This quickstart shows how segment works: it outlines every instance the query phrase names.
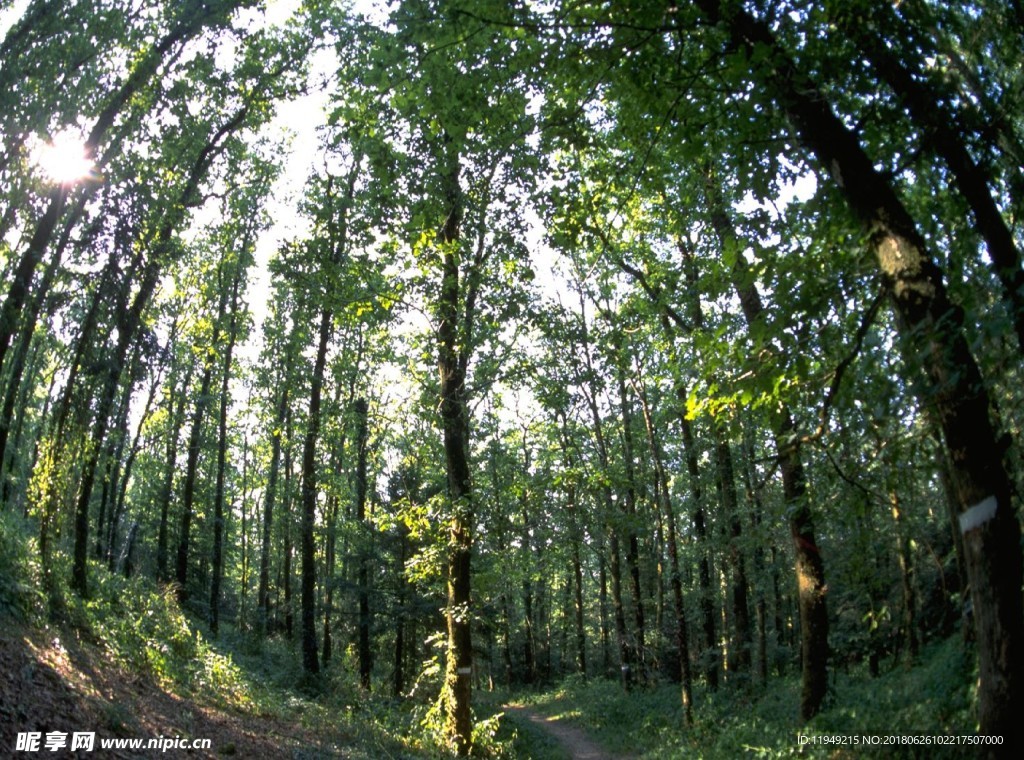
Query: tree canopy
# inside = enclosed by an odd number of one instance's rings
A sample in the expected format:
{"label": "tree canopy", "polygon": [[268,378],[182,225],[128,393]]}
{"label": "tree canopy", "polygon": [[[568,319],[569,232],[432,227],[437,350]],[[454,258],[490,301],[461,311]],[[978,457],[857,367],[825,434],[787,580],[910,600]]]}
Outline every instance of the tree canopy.
{"label": "tree canopy", "polygon": [[359,688],[422,701],[435,745],[465,756],[484,740],[474,694],[486,684],[528,689],[569,677],[616,680],[632,695],[664,680],[677,684],[685,726],[713,692],[765,693],[790,671],[800,673],[799,726],[827,709],[835,669],[920,658],[923,644],[961,634],[977,657],[976,725],[948,728],[1018,741],[1024,698],[1024,611],[1021,545],[1024,145],[1024,16],[1018,3],[905,1],[619,3],[398,0],[384,7],[334,2],[28,0],[0,11],[0,391],[0,507],[31,530],[46,609],[56,616],[72,595],[89,598],[99,573],[140,574],[174,590],[177,603],[216,636],[227,625],[255,641],[294,640],[307,689],[338,668],[359,674]]}

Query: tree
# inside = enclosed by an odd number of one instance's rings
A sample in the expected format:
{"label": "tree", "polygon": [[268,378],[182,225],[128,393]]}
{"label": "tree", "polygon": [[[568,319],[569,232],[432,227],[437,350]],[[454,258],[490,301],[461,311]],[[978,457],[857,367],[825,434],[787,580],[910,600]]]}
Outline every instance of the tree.
{"label": "tree", "polygon": [[722,24],[731,41],[750,55],[758,44],[772,59],[774,68],[752,67],[751,75],[767,86],[811,153],[831,174],[850,209],[864,227],[914,358],[927,373],[931,384],[929,395],[937,406],[944,434],[954,462],[954,482],[961,510],[960,527],[963,532],[974,605],[981,675],[980,714],[982,733],[1009,735],[1022,698],[1020,684],[1024,671],[1017,654],[1024,631],[1024,605],[1021,598],[1022,567],[1019,526],[1010,503],[1010,482],[1002,463],[1002,448],[989,416],[989,399],[979,370],[963,334],[963,314],[950,303],[940,268],[934,261],[918,228],[893,188],[876,169],[851,132],[832,111],[828,101],[777,42],[769,27],[745,11],[732,9],[726,14],[716,0],[699,0],[698,5],[711,21]]}

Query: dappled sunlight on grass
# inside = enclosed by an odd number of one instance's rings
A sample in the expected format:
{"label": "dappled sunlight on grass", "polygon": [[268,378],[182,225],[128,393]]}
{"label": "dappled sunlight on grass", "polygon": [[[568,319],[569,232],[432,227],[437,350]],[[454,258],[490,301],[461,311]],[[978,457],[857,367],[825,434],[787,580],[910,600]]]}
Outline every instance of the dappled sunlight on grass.
{"label": "dappled sunlight on grass", "polygon": [[[800,682],[797,673],[771,680],[767,687],[755,687],[748,691],[726,688],[710,693],[701,686],[695,688],[695,725],[684,727],[677,684],[666,683],[625,693],[617,681],[572,679],[547,693],[516,694],[514,699],[549,719],[565,720],[584,729],[609,750],[634,757],[653,758],[817,757],[839,758],[855,756],[830,748],[801,745],[801,736],[820,734],[926,735],[973,733],[977,727],[971,711],[975,678],[972,659],[957,636],[926,648],[915,668],[896,667],[878,678],[871,678],[863,667],[832,675],[832,698],[824,711],[803,728],[798,723]],[[912,748],[891,747],[888,756],[912,756]],[[928,756],[956,756],[955,748],[949,753],[934,752]]]}

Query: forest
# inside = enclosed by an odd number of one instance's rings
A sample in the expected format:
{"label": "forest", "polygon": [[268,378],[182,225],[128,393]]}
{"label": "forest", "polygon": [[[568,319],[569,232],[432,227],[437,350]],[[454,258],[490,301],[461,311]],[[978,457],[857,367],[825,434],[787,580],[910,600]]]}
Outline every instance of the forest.
{"label": "forest", "polygon": [[[1001,756],[1024,742],[1024,576],[1021,530],[1024,394],[1024,7],[1019,0],[690,0],[390,0],[4,0],[0,15],[0,627],[161,690],[270,725],[302,725],[320,755],[276,746],[249,757],[569,757],[538,720],[587,730],[611,757],[860,756],[810,739],[897,734],[894,756]],[[14,669],[0,684],[0,754],[33,729],[30,686]],[[66,729],[141,736],[151,724],[98,689],[105,721]],[[20,635],[6,633],[4,657],[30,657]]]}

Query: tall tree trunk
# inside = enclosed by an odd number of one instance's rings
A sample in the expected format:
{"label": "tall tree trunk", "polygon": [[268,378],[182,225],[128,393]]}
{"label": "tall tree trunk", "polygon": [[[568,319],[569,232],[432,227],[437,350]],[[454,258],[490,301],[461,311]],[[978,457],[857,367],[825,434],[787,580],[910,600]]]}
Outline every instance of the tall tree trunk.
{"label": "tall tree trunk", "polygon": [[369,564],[370,560],[367,544],[369,536],[368,523],[366,518],[368,433],[368,402],[361,397],[354,402],[357,432],[357,458],[355,478],[356,496],[356,518],[359,528],[362,532],[359,551],[358,585],[359,591],[359,638],[358,651],[360,682],[364,689],[371,689],[372,657],[370,642],[370,626]]}
{"label": "tall tree trunk", "polygon": [[[700,551],[698,573],[703,634],[705,648],[701,658],[705,666],[705,677],[709,691],[717,690],[722,662],[722,655],[719,645],[715,612],[715,593],[711,584],[711,546],[708,538],[698,451],[691,423],[686,413],[688,392],[680,372],[673,379],[675,394],[680,412],[678,414],[692,502],[694,506],[691,519]],[[683,260],[686,288],[691,295],[688,304],[692,329],[704,330],[704,316],[699,297],[699,280],[692,253],[687,242],[681,238],[676,243]],[[662,305],[662,327],[670,336],[674,333],[673,326],[682,327],[686,322]],[[670,344],[670,357],[673,365],[678,368],[684,365],[673,340]],[[659,305],[665,303],[658,292],[648,292]],[[647,289],[646,279],[641,278],[641,284]]]}
{"label": "tall tree trunk", "polygon": [[721,426],[715,423],[714,431],[715,441],[715,454],[719,472],[723,512],[729,526],[729,560],[732,570],[732,617],[735,630],[735,639],[731,651],[730,672],[748,675],[751,667],[751,651],[752,640],[748,598],[748,583],[745,560],[741,546],[742,532],[735,481],[735,471],[731,447]]}
{"label": "tall tree trunk", "polygon": [[[780,402],[775,412],[773,423],[777,453],[783,480],[783,490],[796,559],[796,571],[801,627],[802,675],[801,718],[807,722],[821,710],[828,686],[827,669],[829,652],[824,565],[815,538],[813,517],[806,491],[806,482],[801,456],[800,438],[788,406]],[[745,269],[745,259],[739,253],[732,268],[733,285],[748,325],[753,328],[764,319],[764,309],[759,293]],[[709,177],[708,188],[712,224],[724,248],[739,249],[733,226],[725,210],[714,177]]]}
{"label": "tall tree trunk", "polygon": [[676,619],[676,644],[680,665],[681,700],[686,724],[691,725],[693,720],[692,709],[692,677],[689,648],[688,631],[680,569],[676,523],[660,441],[655,430],[652,412],[643,383],[641,378],[637,390],[641,403],[647,436],[654,467],[654,474],[661,486],[658,490],[661,502],[661,508],[665,516],[667,545],[670,573],[670,580]]}
{"label": "tall tree trunk", "polygon": [[[635,637],[634,652],[634,660],[638,671],[635,675],[642,681],[646,681],[645,620],[639,561],[639,541],[636,530],[632,527],[636,517],[636,492],[635,467],[633,447],[632,414],[625,381],[625,370],[620,366],[618,370],[618,383],[621,419],[622,424],[623,458],[625,469],[625,488],[623,506],[627,528],[627,560],[634,606]],[[621,351],[621,345],[616,348]]]}
{"label": "tall tree trunk", "polygon": [[190,534],[195,508],[195,495],[202,444],[202,429],[211,400],[210,389],[213,380],[215,351],[214,347],[219,343],[221,330],[227,306],[228,293],[226,288],[221,288],[216,317],[213,323],[213,330],[208,350],[204,352],[204,363],[199,392],[192,414],[187,452],[186,470],[182,488],[182,508],[176,557],[176,570],[177,596],[180,603],[188,598],[187,586],[189,557],[191,545]]}
{"label": "tall tree trunk", "polygon": [[[581,554],[582,530],[578,513],[576,484],[571,482],[566,485],[566,509],[570,522],[570,534],[575,635],[576,661],[577,670],[585,679],[587,675],[586,646],[586,636],[584,622],[583,581]],[[561,437],[561,446],[566,465],[571,470],[574,466],[574,459],[569,448],[569,437],[566,420],[562,412]]]}
{"label": "tall tree trunk", "polygon": [[[322,610],[323,618],[323,639],[321,653],[321,660],[323,667],[327,667],[333,655],[333,643],[332,620],[334,609],[334,589],[335,585],[334,574],[336,559],[335,555],[336,545],[336,524],[338,515],[340,498],[335,495],[329,495],[327,503],[326,532],[324,543],[324,570],[323,574],[324,598]],[[332,466],[332,470],[337,469]]]}
{"label": "tall tree trunk", "polygon": [[271,441],[271,458],[264,498],[264,505],[261,532],[260,565],[257,598],[257,623],[260,633],[266,635],[270,605],[269,584],[271,545],[273,514],[281,463],[282,445],[281,439],[285,429],[291,379],[287,371],[280,389],[280,395],[270,433]]}
{"label": "tall tree trunk", "polygon": [[598,558],[599,611],[600,640],[601,644],[603,672],[607,678],[612,672],[612,661],[610,649],[610,636],[608,618],[608,589],[607,564],[603,539],[599,539],[597,548]]}
{"label": "tall tree trunk", "polygon": [[[143,430],[151,415],[154,400],[161,381],[161,374],[159,370],[151,383],[149,392],[140,417],[138,425],[129,447],[129,452],[125,460],[119,480],[119,484],[107,546],[112,548],[109,553],[110,560],[108,564],[110,571],[114,572],[114,561],[118,558],[113,548],[116,544],[117,527],[126,507],[127,491],[136,459],[141,447],[142,436]],[[174,331],[174,326],[172,326],[172,336]]]}
{"label": "tall tree trunk", "polygon": [[[577,672],[586,680],[587,674],[586,638],[584,614],[583,581],[582,563],[580,553],[580,544],[578,540],[573,543],[572,550],[572,561],[574,592],[574,605],[576,656]],[[570,497],[575,503],[575,488]]]}
{"label": "tall tree trunk", "polygon": [[[226,473],[228,438],[227,421],[232,355],[237,336],[237,320],[239,288],[244,275],[245,268],[240,258],[235,263],[235,270],[232,285],[230,313],[227,336],[227,343],[224,350],[220,395],[220,403],[218,419],[218,445],[214,508],[211,586],[210,595],[209,623],[213,638],[219,635],[220,604],[223,562],[225,482]],[[247,236],[242,242],[241,251],[245,251],[250,243]]]}
{"label": "tall tree trunk", "polygon": [[[19,347],[17,364],[12,368],[18,377],[17,388],[9,387],[4,402],[3,419],[0,423],[0,433],[2,437],[0,450],[0,508],[5,509],[10,507],[15,498],[15,481],[20,480],[18,492],[24,492],[24,478],[19,479],[16,473],[20,469],[18,453],[21,445],[21,436],[25,426],[29,395],[34,389],[33,379],[39,371],[45,358],[45,352],[38,344],[32,351],[27,343]],[[12,431],[9,428],[16,408],[21,410]],[[50,403],[50,396],[46,395],[46,404]],[[9,432],[13,432],[12,436],[8,437]],[[10,384],[14,385],[12,376]],[[27,372],[23,371],[27,364]]]}
{"label": "tall tree trunk", "polygon": [[[240,581],[239,594],[240,598],[236,618],[236,629],[241,632],[249,630],[248,607],[251,566],[251,538],[249,534],[251,520],[249,514],[250,493],[249,486],[249,442],[248,431],[244,429],[242,444],[242,467],[240,497]],[[247,406],[252,409],[252,389],[250,389]]]}
{"label": "tall tree trunk", "polygon": [[286,422],[286,442],[283,455],[283,460],[285,476],[282,520],[284,524],[282,572],[283,578],[284,612],[284,625],[287,639],[292,641],[294,634],[294,619],[292,577],[292,555],[293,551],[292,534],[293,523],[292,508],[292,498],[293,494],[292,483],[291,430],[291,417],[289,413]]}
{"label": "tall tree trunk", "polygon": [[[444,691],[446,730],[460,756],[467,756],[471,750],[472,720],[470,703],[472,686],[471,589],[471,556],[474,509],[469,461],[469,413],[467,403],[466,377],[471,335],[465,334],[459,339],[460,304],[460,226],[463,214],[463,202],[459,176],[459,155],[446,135],[441,175],[446,216],[438,237],[441,250],[442,273],[437,305],[440,321],[437,329],[440,406],[440,412],[450,510],[447,567],[448,584],[446,613],[448,636]],[[472,310],[472,301],[466,297],[466,310]]]}
{"label": "tall tree trunk", "polygon": [[[764,579],[765,553],[764,544],[768,539],[763,530],[762,523],[764,509],[760,488],[754,481],[754,448],[749,426],[744,425],[743,440],[743,482],[751,509],[756,545],[754,553],[754,572],[757,579]],[[766,684],[768,679],[767,614],[767,605],[762,582],[756,592],[755,606],[757,623],[758,676],[762,684]]]}
{"label": "tall tree trunk", "polygon": [[[524,563],[527,569],[522,584],[522,592],[524,615],[524,628],[523,649],[524,671],[523,682],[531,686],[537,679],[537,666],[536,662],[537,646],[537,623],[534,605],[534,583],[532,569],[537,560],[534,556],[528,492],[524,487],[520,495],[520,510],[522,517],[520,536],[520,545]],[[530,467],[530,456],[524,429],[523,440],[523,463],[522,468],[523,478],[527,477]]]}
{"label": "tall tree trunk", "polygon": [[[195,366],[189,357],[185,377],[182,383],[176,386],[172,383],[169,393],[168,401],[170,413],[165,434],[165,465],[163,479],[158,499],[160,506],[157,549],[157,576],[160,581],[170,580],[167,561],[168,557],[168,519],[173,487],[173,480],[177,470],[178,445],[180,430],[184,422],[184,411]],[[173,348],[173,340],[168,345]]]}
{"label": "tall tree trunk", "polygon": [[79,490],[75,515],[75,535],[72,574],[72,588],[81,596],[87,596],[87,558],[89,519],[89,507],[101,452],[103,448],[118,386],[131,343],[141,322],[142,312],[148,304],[157,283],[160,265],[152,259],[146,266],[142,281],[129,309],[118,316],[118,336],[116,346],[110,357],[91,436],[91,447],[83,468],[83,475]]}
{"label": "tall tree trunk", "polygon": [[124,384],[120,398],[115,405],[113,429],[108,433],[103,444],[103,452],[99,461],[103,470],[102,487],[97,524],[94,556],[101,560],[112,560],[113,547],[109,542],[114,515],[116,490],[127,432],[131,400],[134,393],[134,373],[139,357],[139,346],[136,345],[128,362],[128,381]]}
{"label": "tall tree trunk", "polygon": [[919,639],[917,634],[916,593],[913,577],[913,564],[910,538],[907,533],[903,512],[898,495],[894,489],[889,495],[895,535],[898,565],[900,570],[901,586],[904,603],[903,627],[908,646],[908,653],[910,665],[916,660],[919,652]]}
{"label": "tall tree trunk", "polygon": [[333,316],[330,309],[325,308],[322,312],[318,336],[318,345],[313,370],[302,461],[302,484],[301,493],[302,513],[301,536],[301,611],[303,668],[308,675],[316,675],[319,671],[315,601],[316,590],[315,527],[317,492],[316,451],[319,434],[321,398]]}
{"label": "tall tree trunk", "polygon": [[406,653],[405,649],[406,621],[409,614],[408,609],[408,596],[409,590],[405,575],[409,528],[400,522],[398,529],[396,566],[395,573],[397,579],[395,644],[394,657],[393,696],[398,699],[404,691]]}
{"label": "tall tree trunk", "polygon": [[[609,558],[607,569],[611,576],[612,607],[616,635],[622,685],[628,691],[632,685],[632,652],[629,641],[622,595],[622,568],[619,529],[614,518],[614,503],[609,482],[606,478],[602,481],[601,494],[605,517],[609,524]],[[579,368],[574,365],[574,379],[583,391],[591,417],[591,421],[600,465],[604,473],[611,473],[610,461],[600,413],[594,391],[584,380]],[[581,285],[578,291],[580,302],[580,343],[589,377],[596,377],[590,352],[584,295]],[[602,578],[602,589],[607,585]]]}

